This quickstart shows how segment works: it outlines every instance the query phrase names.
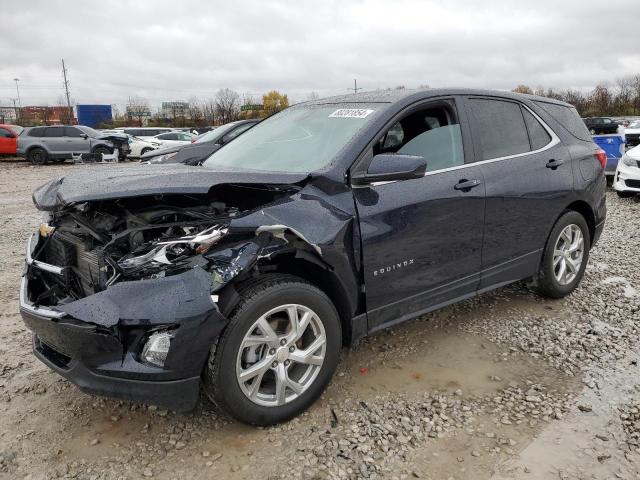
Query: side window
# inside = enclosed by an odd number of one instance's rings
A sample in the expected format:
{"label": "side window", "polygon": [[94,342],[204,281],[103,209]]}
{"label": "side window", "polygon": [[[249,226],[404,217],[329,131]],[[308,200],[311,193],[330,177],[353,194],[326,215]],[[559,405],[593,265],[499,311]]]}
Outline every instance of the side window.
{"label": "side window", "polygon": [[0,138],[13,138],[14,136],[12,133],[7,130],[3,128],[0,128]]}
{"label": "side window", "polygon": [[159,134],[155,137],[161,140],[173,140],[175,139],[173,134],[165,133],[163,134]]}
{"label": "side window", "polygon": [[28,134],[29,137],[43,137],[45,129],[41,127],[35,127],[30,130]]}
{"label": "side window", "polygon": [[178,134],[180,140],[185,141],[189,141],[191,140],[191,136],[185,133],[180,133],[182,134]]}
{"label": "side window", "polygon": [[540,123],[527,109],[523,108],[522,110],[529,135],[531,147],[531,150],[537,150],[542,148],[548,144],[551,140],[551,137],[544,127]]}
{"label": "side window", "polygon": [[65,127],[65,133],[64,131],[65,136],[78,138],[83,136],[83,132],[78,129],[79,128],[71,127]]}
{"label": "side window", "polygon": [[464,157],[461,132],[455,113],[451,107],[444,106],[426,108],[410,114],[400,120],[389,129],[380,139],[374,147],[374,154],[385,153],[393,153],[423,156],[427,163],[427,171],[431,172],[464,164]]}
{"label": "side window", "polygon": [[226,143],[232,140],[248,129],[254,125],[250,122],[249,124],[245,124],[238,127],[227,134],[223,136],[223,142]]}
{"label": "side window", "polygon": [[64,127],[48,127],[45,132],[45,136],[48,138],[56,137],[63,137],[64,135]]}
{"label": "side window", "polygon": [[529,140],[523,116],[519,104],[507,101],[487,99],[471,99],[470,103],[475,121],[475,128],[482,150],[481,159],[486,160],[524,153],[530,150]]}

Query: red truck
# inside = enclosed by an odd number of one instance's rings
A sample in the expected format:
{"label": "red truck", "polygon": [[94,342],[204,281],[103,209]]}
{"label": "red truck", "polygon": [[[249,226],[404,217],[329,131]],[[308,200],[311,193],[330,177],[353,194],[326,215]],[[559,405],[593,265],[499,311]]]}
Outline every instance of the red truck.
{"label": "red truck", "polygon": [[18,126],[14,125],[0,124],[0,155],[16,155],[17,142],[17,138],[23,129],[23,127]]}

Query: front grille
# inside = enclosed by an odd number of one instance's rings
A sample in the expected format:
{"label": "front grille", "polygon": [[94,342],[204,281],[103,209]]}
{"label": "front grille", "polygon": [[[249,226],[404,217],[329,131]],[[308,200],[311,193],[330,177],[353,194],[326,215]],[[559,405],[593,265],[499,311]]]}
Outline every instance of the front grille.
{"label": "front grille", "polygon": [[632,180],[628,179],[624,181],[626,185],[627,186],[631,188],[640,188],[640,180]]}
{"label": "front grille", "polygon": [[106,280],[103,256],[98,249],[90,250],[83,240],[63,232],[56,232],[47,241],[44,248],[43,257],[39,259],[50,264],[66,268],[64,275],[47,274],[47,278],[64,288],[67,292],[81,290],[78,294],[85,296],[93,293],[102,288]]}

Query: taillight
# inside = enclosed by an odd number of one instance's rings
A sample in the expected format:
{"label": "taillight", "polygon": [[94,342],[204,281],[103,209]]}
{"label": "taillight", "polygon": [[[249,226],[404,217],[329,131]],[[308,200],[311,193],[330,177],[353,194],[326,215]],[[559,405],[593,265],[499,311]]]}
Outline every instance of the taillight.
{"label": "taillight", "polygon": [[595,155],[599,162],[603,171],[605,170],[606,165],[607,161],[607,157],[606,152],[601,149],[597,151]]}

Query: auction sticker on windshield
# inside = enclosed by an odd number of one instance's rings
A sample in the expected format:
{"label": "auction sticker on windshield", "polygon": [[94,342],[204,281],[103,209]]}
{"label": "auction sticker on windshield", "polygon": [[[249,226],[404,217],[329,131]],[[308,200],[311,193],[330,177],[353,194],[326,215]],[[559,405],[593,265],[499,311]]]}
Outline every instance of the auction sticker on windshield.
{"label": "auction sticker on windshield", "polygon": [[328,116],[331,118],[364,118],[375,111],[371,109],[338,109]]}

